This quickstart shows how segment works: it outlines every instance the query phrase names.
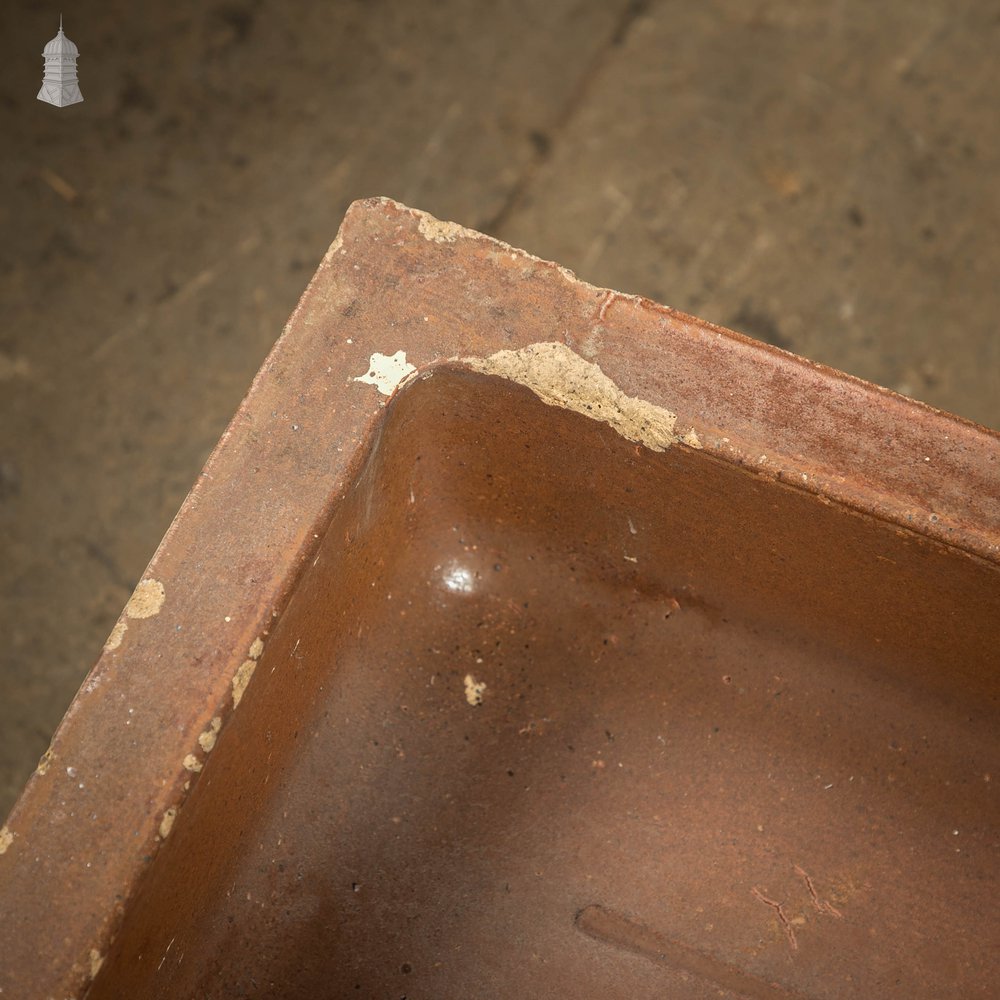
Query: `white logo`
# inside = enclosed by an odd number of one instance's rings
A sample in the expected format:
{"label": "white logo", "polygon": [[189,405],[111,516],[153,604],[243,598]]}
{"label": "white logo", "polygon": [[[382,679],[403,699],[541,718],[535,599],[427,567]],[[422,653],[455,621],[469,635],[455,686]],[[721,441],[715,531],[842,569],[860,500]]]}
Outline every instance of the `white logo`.
{"label": "white logo", "polygon": [[37,96],[38,100],[60,107],[82,102],[83,98],[78,84],[76,63],[79,53],[77,46],[63,34],[61,15],[58,35],[46,44],[43,51],[44,69],[43,83]]}

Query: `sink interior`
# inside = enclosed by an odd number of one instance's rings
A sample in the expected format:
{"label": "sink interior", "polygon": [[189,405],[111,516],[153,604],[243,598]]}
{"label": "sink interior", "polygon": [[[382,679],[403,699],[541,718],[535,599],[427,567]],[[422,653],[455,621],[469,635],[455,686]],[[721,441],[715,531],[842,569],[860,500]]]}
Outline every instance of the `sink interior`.
{"label": "sink interior", "polygon": [[333,506],[331,522],[267,642],[253,678],[128,910],[89,997],[549,997],[788,997],[988,995],[1000,973],[989,930],[995,921],[996,778],[998,570],[973,557],[683,446],[655,454],[620,437],[607,425],[543,403],[522,385],[447,365],[397,392],[350,491]]}

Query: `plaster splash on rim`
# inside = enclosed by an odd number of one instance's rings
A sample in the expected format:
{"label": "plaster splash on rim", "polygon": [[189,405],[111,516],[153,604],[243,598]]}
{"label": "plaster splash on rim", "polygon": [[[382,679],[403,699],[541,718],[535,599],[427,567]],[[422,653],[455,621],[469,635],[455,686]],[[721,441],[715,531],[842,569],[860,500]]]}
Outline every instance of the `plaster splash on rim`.
{"label": "plaster splash on rim", "polygon": [[128,627],[128,619],[145,619],[157,615],[161,609],[165,600],[165,588],[161,582],[153,579],[144,579],[138,584],[126,605],[122,615],[112,630],[104,646],[104,652],[111,652],[120,647]]}
{"label": "plaster splash on rim", "polygon": [[237,670],[232,680],[232,696],[234,709],[238,706],[254,672],[259,658],[262,654],[264,646],[262,639],[258,637],[250,646],[248,657]]}
{"label": "plaster splash on rim", "polygon": [[391,396],[398,386],[404,382],[416,372],[416,368],[406,361],[405,351],[401,350],[392,355],[387,355],[376,352],[371,355],[367,372],[352,379],[352,381],[375,385],[383,395]]}
{"label": "plaster splash on rim", "polygon": [[560,342],[540,342],[515,350],[502,350],[484,358],[462,358],[463,363],[480,372],[496,375],[521,383],[533,391],[543,402],[571,410],[608,424],[624,438],[661,453],[680,439],[675,430],[676,414],[647,401],[628,396],[595,364],[589,362]]}
{"label": "plaster splash on rim", "polygon": [[418,214],[418,229],[425,238],[437,242],[454,242],[460,238],[479,238],[480,234],[456,223],[439,220],[425,213]]}

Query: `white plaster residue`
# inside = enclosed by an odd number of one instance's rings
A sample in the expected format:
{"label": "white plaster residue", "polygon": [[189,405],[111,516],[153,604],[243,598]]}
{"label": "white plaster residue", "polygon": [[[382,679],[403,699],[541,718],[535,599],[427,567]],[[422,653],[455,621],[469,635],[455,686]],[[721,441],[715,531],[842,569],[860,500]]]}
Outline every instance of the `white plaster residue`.
{"label": "white plaster residue", "polygon": [[164,813],[159,828],[159,834],[160,838],[165,840],[169,836],[178,810],[174,807],[170,807]]}
{"label": "white plaster residue", "polygon": [[36,772],[40,775],[45,775],[48,771],[54,754],[50,746],[42,755],[36,768]]}
{"label": "white plaster residue", "polygon": [[264,647],[263,640],[259,637],[252,642],[248,652],[249,657],[238,669],[232,680],[233,698],[234,709],[238,706],[256,667],[256,662],[262,654]]}
{"label": "white plaster residue", "polygon": [[128,618],[135,619],[144,619],[152,617],[159,613],[165,600],[165,588],[161,582],[151,579],[140,581],[125,607],[125,613]]}
{"label": "white plaster residue", "polygon": [[462,358],[463,362],[478,371],[498,375],[525,385],[547,404],[563,407],[608,424],[621,435],[654,451],[663,451],[678,440],[675,430],[676,414],[647,401],[628,396],[596,365],[587,361],[560,342],[543,342],[529,345],[519,350],[502,350],[486,358]]}
{"label": "white plaster residue", "polygon": [[418,227],[420,232],[426,239],[437,242],[454,242],[460,238],[480,238],[480,234],[473,232],[454,222],[442,221],[422,213],[418,217]]}
{"label": "white plaster residue", "polygon": [[89,954],[90,960],[90,978],[95,979],[103,964],[105,958],[95,949],[91,949]]}
{"label": "white plaster residue", "polygon": [[407,362],[405,352],[401,350],[392,355],[385,355],[377,352],[372,354],[367,372],[361,376],[355,377],[352,381],[375,385],[382,394],[390,396],[405,379],[416,372],[416,368]]}
{"label": "white plaster residue", "polygon": [[482,704],[484,695],[487,685],[483,682],[477,681],[472,674],[467,674],[464,679],[465,697],[470,706],[477,706]]}
{"label": "white plaster residue", "polygon": [[199,735],[198,742],[202,750],[207,753],[213,749],[221,726],[221,717],[216,717],[212,719],[209,727]]}
{"label": "white plaster residue", "polygon": [[0,830],[0,855],[4,854],[13,842],[14,835],[5,824]]}
{"label": "white plaster residue", "polygon": [[698,449],[702,449],[703,446],[694,429],[695,428],[690,428],[686,433],[680,436],[679,440],[684,444],[692,448]]}
{"label": "white plaster residue", "polygon": [[256,665],[256,661],[252,659],[247,659],[240,666],[233,677],[232,684],[232,689],[233,705],[234,709],[238,706],[254,672]]}
{"label": "white plaster residue", "polygon": [[120,646],[128,627],[126,620],[122,619],[113,628],[104,646],[104,650],[109,652],[115,650]]}
{"label": "white plaster residue", "polygon": [[193,754],[188,754],[183,761],[183,767],[188,771],[196,773],[201,771],[203,766],[200,760]]}

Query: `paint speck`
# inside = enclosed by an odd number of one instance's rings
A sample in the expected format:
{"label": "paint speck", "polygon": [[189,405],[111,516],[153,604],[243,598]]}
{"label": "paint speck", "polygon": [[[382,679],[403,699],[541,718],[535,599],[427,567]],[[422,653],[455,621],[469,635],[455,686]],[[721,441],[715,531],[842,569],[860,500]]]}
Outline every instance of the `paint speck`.
{"label": "paint speck", "polygon": [[487,685],[483,682],[477,681],[472,674],[467,674],[464,679],[465,696],[466,700],[470,706],[477,706],[483,704],[483,698]]}
{"label": "paint speck", "polygon": [[67,775],[71,778],[75,778],[77,775],[77,768],[70,766],[66,768]]}
{"label": "paint speck", "polygon": [[159,834],[160,838],[165,840],[169,835],[176,817],[177,811],[175,807],[170,807],[164,813],[159,828]]}
{"label": "paint speck", "polygon": [[128,627],[127,621],[123,619],[118,622],[112,630],[104,646],[104,650],[109,652],[115,650],[120,646]]}
{"label": "paint speck", "polygon": [[95,979],[103,964],[105,958],[95,949],[91,949],[89,954],[90,960],[90,979]]}
{"label": "paint speck", "polygon": [[367,372],[360,376],[354,378],[352,381],[375,385],[382,394],[390,396],[401,383],[416,372],[416,368],[407,362],[405,352],[401,350],[392,355],[386,355],[376,352],[371,355]]}
{"label": "paint speck", "polygon": [[13,842],[14,835],[5,824],[0,830],[0,855],[4,854]]}
{"label": "paint speck", "polygon": [[185,769],[191,772],[197,773],[201,771],[203,766],[201,761],[193,754],[188,754],[182,762]]}
{"label": "paint speck", "polygon": [[253,674],[256,667],[256,661],[253,659],[248,659],[241,664],[232,680],[233,702],[234,709],[238,706]]}
{"label": "paint speck", "polygon": [[159,613],[165,600],[165,589],[161,582],[151,579],[140,581],[125,607],[125,613],[128,618],[137,619],[144,619],[152,617]]}
{"label": "paint speck", "polygon": [[53,757],[53,750],[50,748],[45,751],[40,759],[36,769],[36,772],[40,775],[44,775],[48,772],[51,761]]}
{"label": "paint speck", "polygon": [[254,660],[259,659],[263,651],[264,645],[262,639],[258,637],[251,645],[249,651],[249,657]]}
{"label": "paint speck", "polygon": [[198,742],[202,750],[207,753],[211,752],[216,742],[217,736],[221,727],[221,717],[216,717],[211,720],[210,726],[198,736]]}

